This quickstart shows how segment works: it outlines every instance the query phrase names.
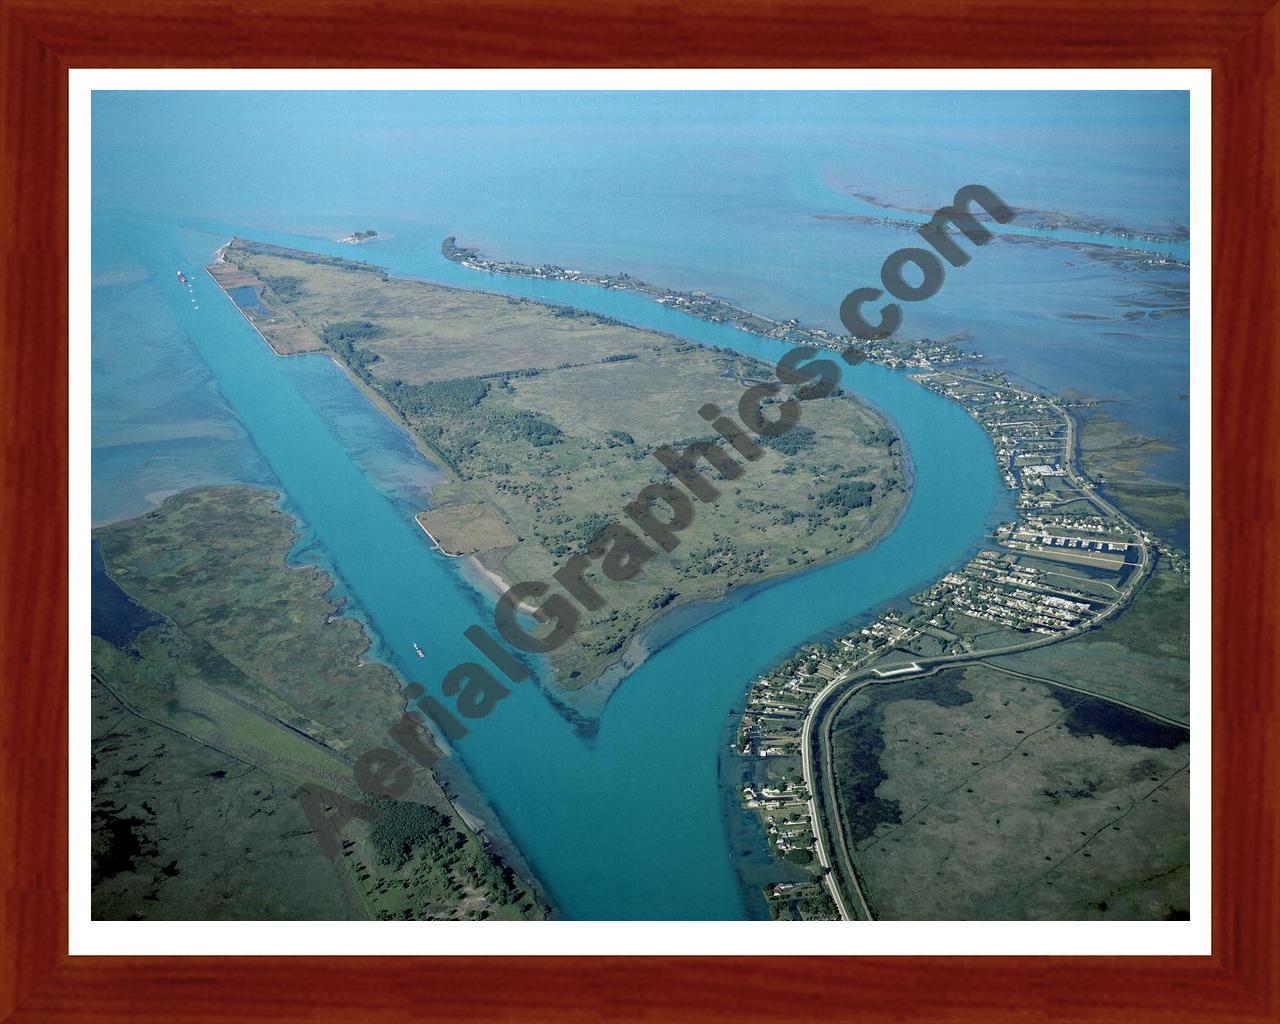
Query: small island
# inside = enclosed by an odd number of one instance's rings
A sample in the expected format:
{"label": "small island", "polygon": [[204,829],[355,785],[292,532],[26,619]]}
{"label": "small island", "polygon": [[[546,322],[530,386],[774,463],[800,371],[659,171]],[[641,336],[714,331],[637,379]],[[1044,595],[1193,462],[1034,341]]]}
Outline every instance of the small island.
{"label": "small island", "polygon": [[337,240],[340,242],[354,245],[375,240],[379,237],[377,230],[367,229],[354,232]]}

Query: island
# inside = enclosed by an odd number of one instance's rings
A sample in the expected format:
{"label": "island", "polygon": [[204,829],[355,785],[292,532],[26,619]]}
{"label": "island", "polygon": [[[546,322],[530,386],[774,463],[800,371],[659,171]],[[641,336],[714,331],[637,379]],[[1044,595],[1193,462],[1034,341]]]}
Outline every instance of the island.
{"label": "island", "polygon": [[[774,379],[771,366],[731,351],[711,349],[573,308],[398,279],[367,263],[237,239],[224,246],[208,270],[276,353],[327,352],[386,413],[402,423],[429,459],[447,471],[418,522],[443,553],[473,559],[500,589],[521,581],[548,579],[647,485],[667,472],[651,454],[663,444],[679,448],[718,437],[698,412],[707,404],[734,409],[745,387]],[[707,470],[724,496],[700,507],[678,550],[648,562],[638,576],[623,583],[602,580],[612,590],[606,607],[585,614],[572,641],[550,655],[551,673],[559,686],[577,690],[626,662],[638,636],[671,610],[866,550],[894,527],[910,496],[910,467],[896,432],[883,416],[851,394],[806,401],[802,425],[769,440],[748,475],[730,482]]]}
{"label": "island", "polygon": [[[1016,210],[1019,227],[1043,231],[1067,230],[1131,241],[1177,244],[1187,242],[1190,237],[1189,225],[1172,223],[1166,231],[1143,230],[1099,218],[1066,213],[1023,208]],[[930,209],[899,205],[869,193],[855,191],[850,193],[851,197],[890,212],[896,211],[930,217],[934,211]],[[919,223],[886,218],[883,223],[906,225],[915,230]],[[990,220],[983,213],[980,218]]]}

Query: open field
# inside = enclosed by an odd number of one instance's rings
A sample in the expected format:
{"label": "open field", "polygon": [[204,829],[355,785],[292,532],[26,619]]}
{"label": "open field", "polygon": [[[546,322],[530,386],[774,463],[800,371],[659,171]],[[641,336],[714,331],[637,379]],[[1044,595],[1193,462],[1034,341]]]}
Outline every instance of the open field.
{"label": "open field", "polygon": [[[748,383],[772,379],[772,368],[733,353],[711,350],[569,309],[393,279],[365,265],[237,241],[225,250],[225,260],[264,283],[265,301],[314,332],[373,396],[404,421],[450,478],[437,486],[423,524],[448,552],[470,554],[509,583],[548,579],[612,520],[626,522],[621,509],[646,486],[671,476],[651,454],[657,446],[720,440],[697,412],[708,401],[732,413]],[[732,586],[762,581],[867,548],[887,532],[905,507],[910,486],[896,436],[883,418],[858,400],[842,397],[804,402],[801,424],[777,439],[733,481],[705,470],[720,495],[699,504],[674,553],[660,553],[624,584],[606,578],[594,567],[585,577],[605,598],[604,608],[584,613],[573,640],[551,656],[557,682],[580,688],[624,656],[628,644],[653,618],[684,602],[721,596]],[[258,324],[270,341],[274,327]]]}
{"label": "open field", "polygon": [[1189,660],[1190,592],[1188,577],[1158,569],[1122,615],[1083,636],[1057,644],[997,659],[997,664],[1033,675],[1048,677],[1121,699],[1182,722],[1189,721],[1190,671]]}
{"label": "open field", "polygon": [[[99,919],[337,919],[366,916],[343,867],[319,856],[305,816],[280,776],[129,711],[97,679],[92,688],[94,916]],[[98,652],[109,663],[110,653]]]}
{"label": "open field", "polygon": [[257,301],[256,305],[242,300],[236,303],[246,317],[266,338],[269,334],[269,343],[279,356],[326,350],[324,342],[281,303],[270,303],[264,298],[269,286],[254,275],[220,258],[207,268],[210,275],[227,294],[240,294],[239,289],[251,289]]}
{"label": "open field", "polygon": [[850,699],[836,726],[834,755],[846,832],[863,886],[877,917],[884,919],[1177,919],[1189,912],[1189,744],[1187,732],[1104,701],[981,666],[948,670],[927,680],[870,686]]}
{"label": "open field", "polygon": [[473,555],[483,551],[509,547],[517,543],[517,539],[499,516],[484,504],[448,506],[419,513],[417,520],[435,541],[443,552],[450,555]]}
{"label": "open field", "polygon": [[294,791],[315,783],[351,799],[368,800],[353,780],[353,762],[369,749],[391,745],[386,733],[404,714],[400,681],[389,668],[360,661],[369,643],[359,623],[338,615],[329,577],[312,567],[285,564],[295,538],[292,521],[277,509],[275,495],[241,486],[185,491],[144,516],[97,530],[94,534],[110,577],[95,580],[95,635],[93,649],[95,916],[102,918],[405,918],[542,917],[544,910],[527,884],[494,858],[480,838],[467,828],[427,768],[415,770],[411,788],[376,826],[356,819],[342,831],[343,853],[332,863],[322,856]]}

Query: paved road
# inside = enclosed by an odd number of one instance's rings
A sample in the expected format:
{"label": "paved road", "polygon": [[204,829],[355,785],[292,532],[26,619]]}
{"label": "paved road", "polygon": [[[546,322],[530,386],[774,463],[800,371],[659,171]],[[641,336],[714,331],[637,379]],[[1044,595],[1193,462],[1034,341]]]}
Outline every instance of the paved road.
{"label": "paved road", "polygon": [[[819,861],[828,871],[824,879],[843,920],[873,918],[854,868],[837,801],[830,746],[832,726],[840,710],[851,697],[873,683],[901,682],[930,676],[944,668],[978,663],[993,657],[1030,650],[1085,634],[1123,610],[1149,576],[1154,564],[1150,545],[1142,540],[1142,530],[1109,502],[1076,469],[1076,424],[1064,407],[1045,399],[1067,424],[1062,463],[1066,476],[1096,509],[1123,522],[1139,539],[1140,561],[1115,599],[1088,622],[1063,632],[989,650],[916,658],[917,672],[881,677],[865,666],[870,657],[851,666],[831,681],[812,701],[802,732],[802,765],[805,784],[810,794],[809,811],[814,830]],[[1185,725],[1120,700],[1072,686],[1066,688],[1115,703],[1174,725]],[[992,384],[977,378],[956,378],[995,389],[1022,393],[1020,389]],[[845,899],[845,892],[852,893],[853,900]],[[826,822],[835,836],[827,835]]]}

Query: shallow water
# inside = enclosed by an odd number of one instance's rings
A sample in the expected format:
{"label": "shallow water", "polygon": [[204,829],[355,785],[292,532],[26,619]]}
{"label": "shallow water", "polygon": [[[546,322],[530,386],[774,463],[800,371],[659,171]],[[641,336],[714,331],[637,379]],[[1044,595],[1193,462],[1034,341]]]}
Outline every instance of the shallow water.
{"label": "shallow water", "polygon": [[[875,278],[881,258],[905,243],[901,230],[814,219],[843,208],[834,191],[817,204],[813,182],[859,164],[858,150],[844,143],[830,98],[811,119],[750,97],[693,104],[682,120],[667,99],[621,107],[593,97],[501,109],[499,99],[470,99],[464,117],[436,99],[151,94],[99,97],[95,110],[94,339],[94,518],[103,521],[142,511],[164,494],[194,484],[236,480],[279,488],[304,527],[295,555],[324,564],[374,637],[374,652],[437,695],[441,675],[475,653],[460,634],[487,611],[451,561],[434,553],[411,516],[424,506],[436,472],[326,357],[275,357],[199,268],[232,233],[375,261],[403,275],[580,305],[638,324],[776,360],[782,347],[734,329],[689,318],[633,294],[476,274],[442,259],[438,243],[448,233],[512,258],[632,273],[671,286],[704,288],[765,312],[835,327],[835,306],[848,288]],[[585,741],[532,683],[526,683],[455,747],[458,755],[565,915],[583,918],[733,918],[759,911],[738,886],[723,827],[717,769],[725,718],[754,675],[797,644],[923,585],[965,556],[1003,506],[989,442],[964,411],[884,368],[864,364],[846,373],[845,382],[895,420],[915,465],[916,491],[898,528],[870,552],[760,590],[686,632],[648,659],[610,700],[595,736]],[[1162,399],[1186,377],[1185,321],[1124,318],[1120,302],[1146,293],[1158,277],[1115,269],[1062,246],[988,245],[929,302],[909,308],[907,335],[971,333],[976,347],[1044,385],[1115,394],[1131,418],[1180,443],[1185,407]],[[1179,219],[1177,156],[1161,155],[1158,176],[1114,172],[1109,202],[1122,209],[1136,195],[1148,224]],[[956,186],[1017,159],[1006,154],[916,173],[915,188],[947,199]],[[1108,215],[1061,175],[1034,195],[1002,195],[1019,206]],[[332,241],[354,224],[392,233],[394,238],[355,249]],[[176,145],[166,121],[178,108],[193,130]],[[1099,309],[1118,323],[1071,319],[1067,312]],[[731,131],[720,123],[727,103],[747,118]],[[201,308],[173,279],[185,268]]]}

